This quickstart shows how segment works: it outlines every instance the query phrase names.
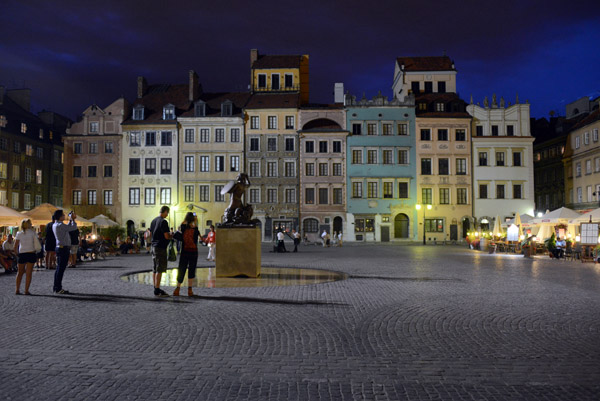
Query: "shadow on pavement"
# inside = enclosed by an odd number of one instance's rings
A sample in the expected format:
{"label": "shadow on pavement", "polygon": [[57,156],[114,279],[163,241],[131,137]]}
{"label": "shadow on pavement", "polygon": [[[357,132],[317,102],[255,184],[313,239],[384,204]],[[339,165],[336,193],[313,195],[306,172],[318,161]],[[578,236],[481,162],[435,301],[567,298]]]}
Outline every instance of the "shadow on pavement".
{"label": "shadow on pavement", "polygon": [[92,302],[105,302],[109,303],[131,301],[139,301],[160,302],[169,301],[179,303],[189,303],[192,301],[176,297],[161,298],[153,297],[142,297],[118,295],[102,294],[91,294],[69,293],[71,294],[57,295],[46,295],[34,294],[33,297],[44,297],[56,299],[61,299],[77,301]]}

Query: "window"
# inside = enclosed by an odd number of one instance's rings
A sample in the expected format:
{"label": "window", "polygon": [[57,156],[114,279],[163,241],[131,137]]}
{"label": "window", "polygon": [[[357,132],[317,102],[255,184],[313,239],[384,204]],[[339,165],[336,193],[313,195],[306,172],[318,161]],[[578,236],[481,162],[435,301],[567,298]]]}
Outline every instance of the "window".
{"label": "window", "polygon": [[352,185],[352,198],[362,198],[363,196],[363,189],[362,182],[353,182]]}
{"label": "window", "polygon": [[498,136],[499,130],[497,125],[493,125],[491,126],[492,132],[492,136]]}
{"label": "window", "polygon": [[210,185],[200,185],[199,188],[199,201],[202,202],[209,202]]}
{"label": "window", "polygon": [[276,152],[277,150],[277,138],[275,137],[271,137],[267,138],[267,151],[270,152]]}
{"label": "window", "polygon": [[104,168],[104,172],[103,176],[106,178],[110,178],[113,177],[113,170],[112,165],[105,165]]}
{"label": "window", "polygon": [[268,129],[277,129],[277,116],[268,116]]}
{"label": "window", "polygon": [[203,143],[209,143],[210,141],[210,130],[206,128],[202,128],[201,130],[200,128],[200,142]]}
{"label": "window", "polygon": [[483,136],[483,126],[479,125],[480,126],[476,126],[476,136]]}
{"label": "window", "polygon": [[215,142],[222,143],[225,141],[225,130],[222,128],[218,128],[216,129],[215,130]]}
{"label": "window", "polygon": [[27,131],[27,125],[25,123],[21,123],[21,133],[25,134]]}
{"label": "window", "polygon": [[251,188],[253,189],[250,189],[250,203],[252,204],[256,204],[260,203],[260,189],[255,188]]}
{"label": "window", "polygon": [[[83,148],[83,144],[81,143],[74,143],[73,152],[75,154],[81,154],[83,153],[82,148]],[[19,142],[15,142],[15,153],[20,153],[20,144]],[[18,147],[18,151],[17,149]]]}
{"label": "window", "polygon": [[418,110],[421,111],[427,111],[428,107],[427,103],[425,102],[419,102],[418,105]]}
{"label": "window", "polygon": [[305,175],[308,176],[314,176],[315,174],[315,167],[314,163],[306,163],[305,166]]}
{"label": "window", "polygon": [[305,191],[305,204],[314,204],[315,200],[315,192],[314,188],[306,188]]}
{"label": "window", "polygon": [[288,74],[287,72],[284,77],[285,81],[284,82],[285,88],[293,88],[293,74]]}
{"label": "window", "polygon": [[167,174],[167,175],[172,173],[172,159],[170,158],[161,158],[161,170],[160,174],[164,175]]}
{"label": "window", "polygon": [[342,150],[341,149],[342,142],[340,141],[334,141],[332,142],[333,148],[332,152],[335,153],[341,153]]}
{"label": "window", "polygon": [[430,141],[431,139],[431,130],[429,129],[421,129],[421,140],[424,141]]}
{"label": "window", "polygon": [[319,231],[318,225],[318,221],[317,219],[309,218],[310,219],[305,219],[303,223],[304,232],[307,233],[318,233]]}
{"label": "window", "polygon": [[439,191],[439,203],[442,204],[450,204],[450,189],[448,188],[440,188]]}
{"label": "window", "polygon": [[592,172],[592,165],[591,160],[586,160],[585,165],[586,163],[586,174],[591,174]]}
{"label": "window", "polygon": [[399,150],[398,153],[398,164],[409,164],[408,154],[408,150]]}
{"label": "window", "polygon": [[36,148],[36,156],[41,159],[45,158],[44,157],[44,149],[40,147]]}
{"label": "window", "polygon": [[0,179],[6,179],[8,175],[8,164],[3,162],[1,163],[0,164]]}
{"label": "window", "polygon": [[328,176],[328,164],[326,163],[319,163],[319,176]]}
{"label": "window", "polygon": [[445,158],[440,158],[438,161],[438,174],[441,175],[449,175],[449,159]]}
{"label": "window", "polygon": [[428,232],[442,232],[443,234],[444,230],[443,219],[425,219],[425,231]]}
{"label": "window", "polygon": [[578,149],[580,148],[580,138],[581,137],[577,136],[575,138],[575,148]]}
{"label": "window", "polygon": [[435,109],[437,112],[441,112],[445,111],[445,104],[440,102],[436,102],[435,105]]}
{"label": "window", "polygon": [[184,142],[187,143],[194,143],[195,141],[194,129],[192,128],[187,128],[186,130],[185,128]]}
{"label": "window", "polygon": [[267,86],[266,81],[266,74],[258,74],[258,88],[261,89],[266,89]]}
{"label": "window", "polygon": [[422,188],[422,203],[427,205],[431,205],[433,203],[432,200],[432,189],[430,188]]}
{"label": "window", "polygon": [[144,118],[144,107],[140,105],[138,105],[134,107],[133,114],[133,120],[143,120]]}
{"label": "window", "polygon": [[433,82],[429,81],[425,81],[424,84],[424,92],[427,93],[432,93],[433,91]]}
{"label": "window", "polygon": [[288,203],[295,203],[296,201],[296,190],[293,188],[287,188],[285,191],[285,202]]}
{"label": "window", "polygon": [[479,152],[479,166],[487,166],[487,152]]}
{"label": "window", "polygon": [[184,201],[187,202],[194,202],[194,186],[192,185],[184,185]]}
{"label": "window", "polygon": [[225,171],[224,160],[224,156],[215,156],[215,172],[223,172]]}
{"label": "window", "polygon": [[36,207],[41,205],[42,201],[42,196],[40,195],[35,195],[35,201],[34,206]]}
{"label": "window", "polygon": [[578,203],[582,203],[583,201],[582,193],[582,189],[583,188],[579,187],[577,189],[577,201]]}
{"label": "window", "polygon": [[[74,190],[72,194],[73,195],[72,202],[73,205],[81,205],[82,199],[82,191],[80,190]],[[29,202],[25,201],[25,205],[27,205],[27,203]],[[29,196],[27,195],[29,194],[25,194],[25,197]]]}
{"label": "window", "polygon": [[173,120],[175,117],[175,113],[174,106],[172,105],[168,105],[163,107],[163,120]]}
{"label": "window", "polygon": [[87,193],[87,197],[88,205],[96,205],[97,203],[97,191],[95,190],[88,190]]}
{"label": "window", "polygon": [[250,162],[249,165],[249,176],[252,177],[259,177],[260,175],[260,162]]}
{"label": "window", "polygon": [[319,141],[319,152],[322,153],[328,153],[328,142],[326,141]]}
{"label": "window", "polygon": [[457,188],[457,204],[464,205],[468,204],[467,203],[467,189],[465,188]]}
{"label": "window", "polygon": [[408,183],[404,182],[400,182],[397,184],[398,188],[398,197],[402,199],[404,199],[408,198]]}
{"label": "window", "polygon": [[40,169],[36,170],[36,184],[42,184],[42,170],[38,170]]}
{"label": "window", "polygon": [[88,177],[93,178],[95,178],[97,175],[97,166],[88,166]]}
{"label": "window", "polygon": [[184,159],[184,171],[187,172],[194,172],[195,159],[194,156],[185,156]]}
{"label": "window", "polygon": [[598,129],[594,129],[593,132],[593,142],[598,142]]}
{"label": "window", "polygon": [[368,181],[367,184],[367,197],[370,198],[377,198],[378,196],[378,182],[370,181]]}
{"label": "window", "polygon": [[340,188],[333,188],[333,204],[343,204],[343,196],[342,189]]}
{"label": "window", "polygon": [[89,153],[92,154],[97,154],[98,152],[97,143],[95,142],[91,142],[93,143],[89,143]]}
{"label": "window", "polygon": [[455,140],[458,141],[466,141],[466,131],[462,129],[457,129],[455,133]]}
{"label": "window", "polygon": [[230,156],[230,171],[235,172],[239,171],[239,156]]}
{"label": "window", "polygon": [[[18,165],[13,165],[13,171],[12,178],[15,182],[16,181],[20,180],[20,166]],[[79,177],[81,177],[81,168],[80,166],[79,173]]]}
{"label": "window", "polygon": [[285,177],[294,177],[296,176],[295,171],[295,162],[285,162],[285,166],[284,164],[285,170]]}
{"label": "window", "polygon": [[[294,129],[295,127],[295,117],[293,116],[286,116],[285,119],[285,129]],[[287,79],[287,76],[286,77]]]}
{"label": "window", "polygon": [[26,167],[25,170],[25,182],[31,182],[33,177],[32,176],[32,169],[28,167]]}
{"label": "window", "polygon": [[496,166],[505,166],[505,153],[503,152],[496,152]]}
{"label": "window", "polygon": [[254,152],[258,152],[260,150],[260,146],[259,138],[255,137],[254,138],[250,138],[250,151]]}
{"label": "window", "polygon": [[438,81],[437,83],[438,89],[438,93],[445,93],[446,91],[446,82],[444,81]]}
{"label": "window", "polygon": [[132,147],[136,147],[141,146],[140,137],[141,139],[141,133],[139,132],[131,132],[130,135],[130,140],[129,145]]}
{"label": "window", "polygon": [[305,152],[308,153],[314,153],[314,141],[309,141],[305,142]]}
{"label": "window", "polygon": [[424,175],[431,175],[432,173],[431,163],[431,159],[429,158],[422,158],[421,161],[421,174]]}
{"label": "window", "polygon": [[160,139],[161,137],[161,146],[172,146],[172,132],[168,131],[162,131],[161,134]]}
{"label": "window", "polygon": [[522,188],[521,184],[513,184],[513,198],[516,199],[522,199]]}
{"label": "window", "polygon": [[271,74],[271,89],[274,90],[279,90],[280,88],[280,74],[276,74],[275,73]]}
{"label": "window", "polygon": [[352,164],[362,164],[363,160],[362,159],[362,150],[356,150],[356,149],[352,151]]}
{"label": "window", "polygon": [[521,153],[519,152],[513,152],[513,166],[522,166],[521,157]]}
{"label": "window", "polygon": [[340,163],[333,163],[333,176],[342,176],[342,164]]}
{"label": "window", "polygon": [[277,162],[272,161],[268,161],[270,162],[267,162],[267,177],[276,177],[277,175]]}
{"label": "window", "polygon": [[399,123],[397,126],[398,131],[398,135],[408,135],[408,124],[404,123]]}
{"label": "window", "polygon": [[251,116],[250,119],[251,126],[249,127],[252,129],[260,129],[260,120],[259,116]]}
{"label": "window", "polygon": [[[147,205],[152,205],[156,204],[156,189],[154,188],[145,188],[145,194],[144,198],[145,202],[143,202]],[[139,201],[138,199],[138,203],[139,205]]]}
{"label": "window", "polygon": [[377,124],[375,123],[367,123],[367,135],[377,135]]}
{"label": "window", "polygon": [[232,116],[233,106],[232,102],[230,101],[226,101],[221,104],[221,116],[224,117]]}
{"label": "window", "polygon": [[209,156],[200,156],[200,171],[203,172],[209,172],[210,170],[210,161]]}
{"label": "window", "polygon": [[393,154],[392,150],[383,150],[382,153],[383,160],[383,164],[393,164]]}
{"label": "window", "polygon": [[325,205],[328,204],[328,188],[319,188],[318,193],[319,191],[319,204]]}
{"label": "window", "polygon": [[293,152],[295,148],[295,139],[293,138],[285,138],[285,151],[288,152]]}
{"label": "window", "polygon": [[[73,166],[73,178],[78,178],[82,177],[82,167],[80,166]],[[13,173],[13,175],[13,181],[15,178]],[[17,178],[16,178],[17,180],[19,179]]]}
{"label": "window", "polygon": [[584,135],[584,145],[589,145],[589,132],[585,132]]}
{"label": "window", "polygon": [[505,197],[505,187],[503,184],[500,184],[496,185],[496,198],[499,199],[504,199]]}
{"label": "window", "polygon": [[197,117],[203,117],[205,116],[206,106],[205,102],[201,100],[198,100],[194,105],[194,116]]}
{"label": "window", "polygon": [[145,159],[145,174],[149,175],[153,175],[156,174],[156,159],[154,158],[147,158],[149,159]]}
{"label": "window", "polygon": [[113,205],[113,191],[111,190],[104,190],[103,193],[103,201],[104,205]]}
{"label": "window", "polygon": [[479,198],[482,199],[486,199],[488,198],[487,189],[488,189],[487,184],[480,184],[479,187]]}
{"label": "window", "polygon": [[411,83],[411,89],[412,93],[417,94],[421,93],[420,92],[420,84],[418,81],[414,81],[412,82]]}
{"label": "window", "polygon": [[460,158],[456,159],[456,174],[459,175],[466,175],[467,173],[467,159],[463,158]]}
{"label": "window", "polygon": [[104,143],[104,153],[109,154],[115,153],[114,152],[114,143],[112,142],[107,141],[105,142]]}
{"label": "window", "polygon": [[267,203],[277,203],[277,189],[270,188],[268,189],[267,190]]}
{"label": "window", "polygon": [[378,162],[378,151],[376,150],[367,150],[367,164],[377,164]]}
{"label": "window", "polygon": [[392,124],[387,123],[383,123],[382,126],[382,134],[386,136],[393,135],[393,133]]}
{"label": "window", "polygon": [[17,209],[19,208],[19,193],[17,192],[13,192],[12,195],[12,208]]}
{"label": "window", "polygon": [[163,205],[170,204],[171,202],[171,188],[161,188],[160,191],[160,203]]}
{"label": "window", "polygon": [[156,132],[146,132],[145,135],[145,146],[156,146]]}
{"label": "window", "polygon": [[353,123],[352,126],[352,134],[355,135],[362,135],[362,123]]}
{"label": "window", "polygon": [[232,128],[230,131],[230,142],[235,143],[239,143],[240,141],[240,129],[238,128]]}
{"label": "window", "polygon": [[580,177],[581,175],[581,163],[577,162],[575,167],[576,169],[576,177]]}
{"label": "window", "polygon": [[508,125],[507,124],[506,129],[507,136],[514,136],[514,126],[512,125]]}
{"label": "window", "polygon": [[384,182],[383,185],[383,198],[393,198],[393,182]]}
{"label": "window", "polygon": [[6,151],[7,149],[8,151],[8,142],[7,138],[0,138],[0,150]]}

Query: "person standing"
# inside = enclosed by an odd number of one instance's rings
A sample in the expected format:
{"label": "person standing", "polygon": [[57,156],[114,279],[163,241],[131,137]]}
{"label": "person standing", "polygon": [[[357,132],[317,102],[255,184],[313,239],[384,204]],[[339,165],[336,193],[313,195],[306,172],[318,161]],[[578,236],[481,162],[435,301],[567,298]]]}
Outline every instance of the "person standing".
{"label": "person standing", "polygon": [[162,206],[160,210],[160,214],[151,222],[150,229],[152,233],[152,248],[153,270],[154,295],[158,297],[168,297],[168,294],[164,291],[160,289],[161,275],[167,271],[168,258],[167,260],[167,247],[172,237],[167,220],[166,219],[169,214],[170,208],[167,206]]}
{"label": "person standing", "polygon": [[150,229],[148,228],[144,233],[145,246],[148,254],[150,253],[152,236]]}
{"label": "person standing", "polygon": [[321,233],[322,245],[324,247],[326,247],[326,238],[327,234],[326,230],[323,230],[322,235]]}
{"label": "person standing", "polygon": [[277,246],[278,252],[286,253],[287,251],[285,247],[285,242],[284,240],[285,236],[283,230],[279,230],[277,234],[278,245]]}
{"label": "person standing", "polygon": [[301,240],[301,237],[299,232],[294,229],[292,229],[292,233],[294,244],[294,248],[293,252],[298,252],[297,248]]}
{"label": "person standing", "polygon": [[18,271],[16,279],[16,295],[20,295],[20,288],[23,274],[26,274],[25,291],[25,295],[31,295],[29,288],[32,280],[33,268],[34,264],[36,261],[36,255],[41,246],[34,230],[30,218],[22,219],[21,226],[21,230],[16,234],[15,247],[18,251]]}
{"label": "person standing", "polygon": [[209,251],[208,255],[206,259],[210,261],[215,261],[216,257],[216,235],[214,225],[209,226],[211,227],[209,232],[204,239],[204,242],[208,245],[209,249]]}
{"label": "person standing", "polygon": [[37,238],[40,245],[39,250],[36,254],[37,260],[35,267],[38,271],[44,268],[43,262],[44,260],[44,252],[43,247],[44,241],[42,237],[42,233],[38,231]]}
{"label": "person standing", "polygon": [[54,220],[55,222],[52,228],[56,241],[56,246],[55,250],[57,258],[57,267],[55,272],[53,288],[54,294],[62,295],[63,294],[68,294],[70,293],[62,288],[62,280],[70,257],[71,241],[70,232],[78,230],[76,222],[77,215],[72,211],[69,215],[69,223],[64,225],[65,215],[62,209],[57,209],[54,214]]}
{"label": "person standing", "polygon": [[343,235],[341,230],[338,235],[338,247],[342,247],[343,243]]}
{"label": "person standing", "polygon": [[180,288],[185,276],[186,270],[188,274],[188,296],[193,296],[193,285],[196,275],[196,271],[198,256],[198,249],[197,245],[200,234],[197,225],[197,218],[193,212],[188,212],[185,217],[184,221],[181,225],[180,228],[183,238],[181,242],[183,251],[180,254],[177,278],[177,286],[172,296],[180,296]]}
{"label": "person standing", "polygon": [[56,254],[55,250],[56,246],[56,239],[52,228],[54,223],[55,223],[54,216],[52,216],[52,221],[47,224],[45,228],[45,241],[44,246],[46,254],[45,257],[46,269],[56,269]]}
{"label": "person standing", "polygon": [[77,229],[78,230],[70,231],[69,233],[71,241],[71,243],[69,261],[68,267],[73,268],[75,268],[77,263],[79,246],[80,231]]}

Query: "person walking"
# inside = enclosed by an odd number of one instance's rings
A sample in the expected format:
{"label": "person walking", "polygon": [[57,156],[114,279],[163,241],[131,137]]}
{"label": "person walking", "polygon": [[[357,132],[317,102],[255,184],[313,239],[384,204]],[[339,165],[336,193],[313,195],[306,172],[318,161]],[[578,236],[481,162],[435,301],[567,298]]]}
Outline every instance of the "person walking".
{"label": "person walking", "polygon": [[44,246],[46,255],[45,256],[46,269],[56,269],[56,254],[55,250],[56,246],[56,239],[52,228],[54,223],[55,223],[54,216],[52,216],[52,221],[47,224],[45,228],[45,241]]}
{"label": "person walking", "polygon": [[196,271],[198,256],[198,249],[197,245],[200,234],[197,226],[198,222],[196,215],[192,212],[188,212],[185,217],[184,221],[181,225],[180,228],[183,238],[181,242],[183,251],[180,254],[177,278],[177,286],[172,296],[180,296],[180,288],[185,276],[186,270],[188,274],[188,296],[194,296],[192,289],[196,275]]}
{"label": "person walking", "polygon": [[57,267],[55,272],[53,288],[53,293],[59,295],[70,293],[62,288],[62,282],[65,270],[66,270],[70,255],[71,241],[70,232],[78,230],[76,222],[77,215],[72,210],[69,214],[69,223],[64,225],[65,217],[63,210],[59,209],[54,212],[54,220],[55,222],[52,228],[56,241],[56,246],[55,250],[57,258]]}
{"label": "person walking", "polygon": [[279,230],[277,234],[278,245],[277,246],[278,252],[284,253],[288,252],[287,251],[285,247],[285,240],[284,242],[285,235],[283,231],[284,230]]}
{"label": "person walking", "polygon": [[322,245],[324,247],[326,247],[326,238],[327,234],[326,230],[323,230],[322,235],[321,233]]}
{"label": "person walking", "polygon": [[343,243],[343,235],[341,230],[338,234],[338,245],[336,246],[341,247],[342,247]]}
{"label": "person walking", "polygon": [[36,254],[41,248],[40,244],[30,219],[28,218],[22,220],[20,227],[21,227],[21,231],[18,232],[15,239],[15,247],[18,251],[18,271],[16,279],[16,295],[21,295],[20,290],[23,274],[26,274],[25,291],[25,295],[31,295],[29,289],[31,284],[34,264],[36,261]]}
{"label": "person walking", "polygon": [[208,255],[206,259],[210,261],[215,261],[216,257],[216,235],[214,225],[209,226],[211,227],[209,232],[204,239],[204,242],[208,245],[209,249],[209,251]]}
{"label": "person walking", "polygon": [[298,252],[297,248],[300,243],[301,239],[300,233],[294,229],[292,229],[292,233],[294,244],[294,248],[293,252]]}
{"label": "person walking", "polygon": [[167,220],[165,219],[168,217],[170,209],[168,206],[162,206],[160,210],[160,214],[151,222],[150,229],[152,233],[152,248],[153,270],[154,295],[158,297],[168,297],[168,294],[164,291],[160,289],[160,284],[163,273],[166,273],[168,261],[167,256],[167,247],[172,237]]}

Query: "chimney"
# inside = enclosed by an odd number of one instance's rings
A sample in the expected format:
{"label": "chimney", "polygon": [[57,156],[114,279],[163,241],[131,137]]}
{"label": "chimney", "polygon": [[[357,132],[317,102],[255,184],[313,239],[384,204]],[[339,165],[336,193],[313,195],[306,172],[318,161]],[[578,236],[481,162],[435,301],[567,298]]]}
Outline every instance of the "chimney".
{"label": "chimney", "polygon": [[3,85],[0,85],[0,105],[2,105],[4,100],[4,97],[6,89]]}
{"label": "chimney", "polygon": [[334,86],[334,103],[344,103],[344,84],[342,83],[335,83]]}
{"label": "chimney", "polygon": [[190,70],[189,73],[189,101],[192,102],[198,99],[200,94],[200,91],[199,78],[197,74],[194,70]]}
{"label": "chimney", "polygon": [[10,98],[22,108],[29,112],[30,110],[30,104],[31,90],[27,88],[22,89],[15,89],[6,91],[6,95]]}
{"label": "chimney", "polygon": [[258,53],[258,49],[251,49],[250,54],[250,63],[251,69],[255,61],[257,61],[259,55]]}
{"label": "chimney", "polygon": [[143,97],[146,93],[147,92],[148,86],[147,82],[145,78],[141,76],[140,75],[137,79],[137,98],[139,99]]}

